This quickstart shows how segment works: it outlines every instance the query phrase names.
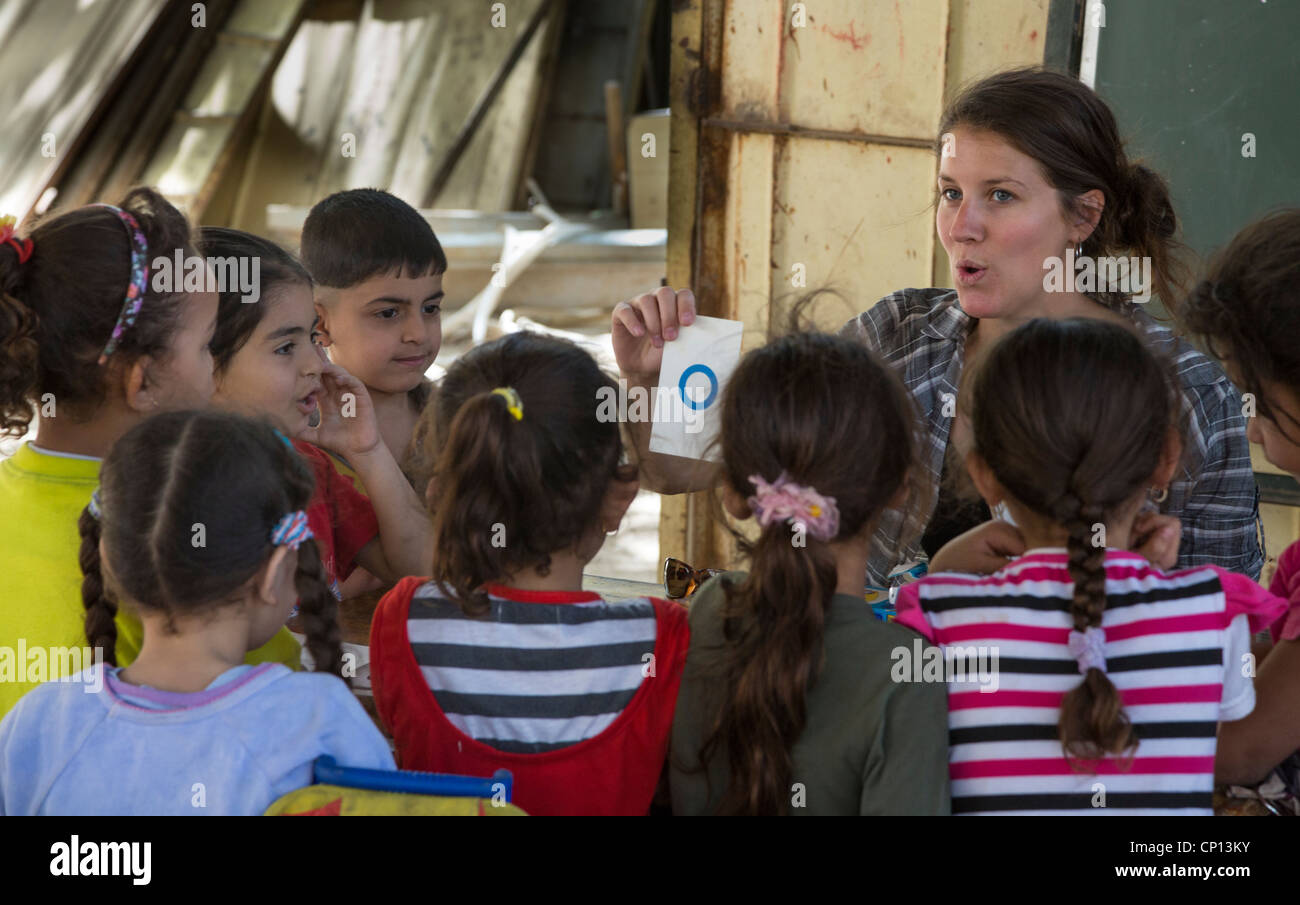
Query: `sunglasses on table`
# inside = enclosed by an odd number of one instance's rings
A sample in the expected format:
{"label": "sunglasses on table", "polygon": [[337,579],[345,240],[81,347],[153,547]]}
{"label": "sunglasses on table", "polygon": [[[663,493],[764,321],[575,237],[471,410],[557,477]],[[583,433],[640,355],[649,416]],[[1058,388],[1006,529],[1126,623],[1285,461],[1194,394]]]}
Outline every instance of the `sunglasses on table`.
{"label": "sunglasses on table", "polygon": [[668,599],[680,599],[690,596],[709,578],[724,571],[720,569],[709,569],[697,570],[683,561],[669,556],[665,561],[663,583]]}

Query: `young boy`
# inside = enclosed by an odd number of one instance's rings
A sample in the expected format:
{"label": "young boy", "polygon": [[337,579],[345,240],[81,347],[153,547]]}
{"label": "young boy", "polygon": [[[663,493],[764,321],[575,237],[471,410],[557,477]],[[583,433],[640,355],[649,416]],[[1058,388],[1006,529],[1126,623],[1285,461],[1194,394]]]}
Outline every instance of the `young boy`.
{"label": "young boy", "polygon": [[304,225],[300,255],[314,282],[320,341],[328,349],[331,360],[365,383],[372,398],[382,437],[399,464],[406,465],[414,429],[433,386],[423,375],[433,363],[441,343],[442,278],[447,266],[446,256],[430,226],[411,205],[379,189],[353,189],[333,194],[314,205]]}

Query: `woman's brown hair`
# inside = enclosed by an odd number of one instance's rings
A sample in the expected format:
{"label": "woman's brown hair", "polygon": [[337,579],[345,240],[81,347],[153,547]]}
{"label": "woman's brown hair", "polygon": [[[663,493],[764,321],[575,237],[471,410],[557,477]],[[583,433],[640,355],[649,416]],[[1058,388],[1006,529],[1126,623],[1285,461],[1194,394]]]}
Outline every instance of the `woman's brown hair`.
{"label": "woman's brown hair", "polygon": [[[115,663],[116,617],[119,600],[171,617],[199,612],[231,602],[274,553],[271,533],[283,516],[306,508],[313,493],[313,475],[287,441],[267,423],[217,411],[162,413],[139,423],[117,441],[101,467],[98,517],[88,505],[79,519],[86,635],[91,646],[101,648],[105,662]],[[330,590],[314,539],[300,544],[295,582],[307,645],[318,670],[341,675],[342,653],[336,601]],[[106,570],[100,562],[101,539],[107,557]]]}
{"label": "woman's brown hair", "polygon": [[[1105,205],[1095,229],[1082,244],[1082,254],[1095,259],[1132,252],[1152,260],[1153,291],[1171,311],[1181,298],[1186,269],[1179,259],[1184,246],[1175,239],[1179,227],[1166,182],[1158,173],[1127,157],[1113,113],[1097,93],[1074,77],[1035,66],[999,72],[966,87],[946,108],[941,118],[935,154],[945,153],[944,136],[959,127],[992,132],[1038,163],[1047,182],[1058,191],[1063,211],[1069,216],[1078,213],[1078,196],[1095,189],[1104,193]],[[1098,292],[1097,297],[1112,307],[1125,298],[1117,292]]]}
{"label": "woman's brown hair", "polygon": [[1179,313],[1184,324],[1204,341],[1210,353],[1226,361],[1241,390],[1254,395],[1257,412],[1273,420],[1288,438],[1297,436],[1279,421],[1278,413],[1285,415],[1295,429],[1300,427],[1284,409],[1271,406],[1265,386],[1278,383],[1300,397],[1300,346],[1294,340],[1300,333],[1300,207],[1274,211],[1242,229],[1227,246],[1214,256],[1203,279],[1195,286]]}
{"label": "woman's brown hair", "polygon": [[[840,516],[835,541],[861,534],[908,487],[918,446],[915,406],[896,376],[863,345],[837,336],[801,332],[785,336],[744,356],[723,392],[719,438],[725,482],[738,496],[748,499],[755,493],[754,475],[771,484],[782,475],[833,500]],[[736,536],[752,567],[744,581],[734,586],[724,582],[724,649],[720,681],[721,707],[699,755],[702,764],[721,756],[727,765],[728,784],[719,804],[725,814],[784,814],[789,804],[793,766],[791,750],[805,727],[807,694],[820,672],[825,621],[837,584],[836,559],[828,543],[793,523],[774,523],[762,528],[755,542]]]}
{"label": "woman's brown hair", "polygon": [[[1171,367],[1151,352],[1134,332],[1118,324],[1076,317],[1064,320],[1036,319],[1004,336],[977,362],[963,391],[962,407],[971,420],[974,447],[1011,499],[1068,530],[1069,575],[1075,581],[1069,611],[1076,632],[1100,626],[1106,605],[1105,543],[1095,529],[1133,502],[1157,470],[1170,432],[1183,433],[1179,385]],[[1115,686],[1103,671],[1093,667],[1063,699],[1058,732],[1067,757],[1088,760],[1136,749],[1137,741]]]}
{"label": "woman's brown hair", "polygon": [[[532,567],[546,574],[554,552],[571,549],[597,525],[604,497],[612,478],[634,478],[634,468],[622,476],[619,464],[622,446],[617,418],[601,418],[601,398],[617,392],[617,384],[599,368],[590,354],[571,342],[523,331],[471,349],[449,368],[425,414],[417,437],[432,459],[437,499],[433,501],[435,548],[433,575],[471,615],[483,614],[488,604],[482,585]],[[494,389],[513,389],[522,405],[517,416],[509,410],[514,402]]]}
{"label": "woman's brown hair", "polygon": [[[42,219],[26,237],[32,240],[32,256],[23,264],[11,243],[0,244],[0,434],[23,435],[33,419],[36,402],[51,393],[60,411],[77,420],[88,420],[104,400],[107,370],[130,364],[144,354],[160,359],[167,356],[185,293],[155,292],[151,279],[136,321],[125,333],[105,366],[97,363],[120,315],[130,282],[132,241],[122,220],[110,209],[91,205]],[[173,255],[178,248],[187,256],[194,254],[189,225],[183,215],[155,190],[136,187],[117,206],[135,216],[147,241],[147,260]]]}

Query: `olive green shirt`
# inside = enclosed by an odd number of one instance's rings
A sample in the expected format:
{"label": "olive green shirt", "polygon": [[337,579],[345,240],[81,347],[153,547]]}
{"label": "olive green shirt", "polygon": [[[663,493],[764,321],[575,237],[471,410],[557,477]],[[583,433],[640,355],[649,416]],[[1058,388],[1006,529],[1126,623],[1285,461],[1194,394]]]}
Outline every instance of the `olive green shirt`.
{"label": "olive green shirt", "polygon": [[[790,815],[945,815],[950,813],[947,730],[947,691],[945,682],[894,682],[891,677],[895,649],[905,649],[910,657],[919,635],[906,627],[879,621],[863,598],[837,593],[832,600],[823,635],[824,662],[807,696],[807,721],[793,751]],[[671,745],[670,776],[673,814],[714,814],[727,785],[726,751],[714,754],[706,772],[698,769],[700,748],[713,727],[720,704],[723,594],[721,580],[742,581],[745,573],[728,573],[706,583],[694,597],[690,611],[691,641],[676,708]]]}

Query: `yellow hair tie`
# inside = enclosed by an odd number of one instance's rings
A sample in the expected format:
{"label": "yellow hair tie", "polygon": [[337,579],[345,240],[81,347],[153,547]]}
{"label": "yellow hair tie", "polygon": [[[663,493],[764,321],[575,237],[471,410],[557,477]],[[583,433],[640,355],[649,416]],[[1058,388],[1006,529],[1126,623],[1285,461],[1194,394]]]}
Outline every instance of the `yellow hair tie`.
{"label": "yellow hair tie", "polygon": [[508,412],[518,421],[522,421],[523,415],[523,403],[515,389],[511,387],[499,387],[492,390],[492,394],[500,395],[506,400]]}

